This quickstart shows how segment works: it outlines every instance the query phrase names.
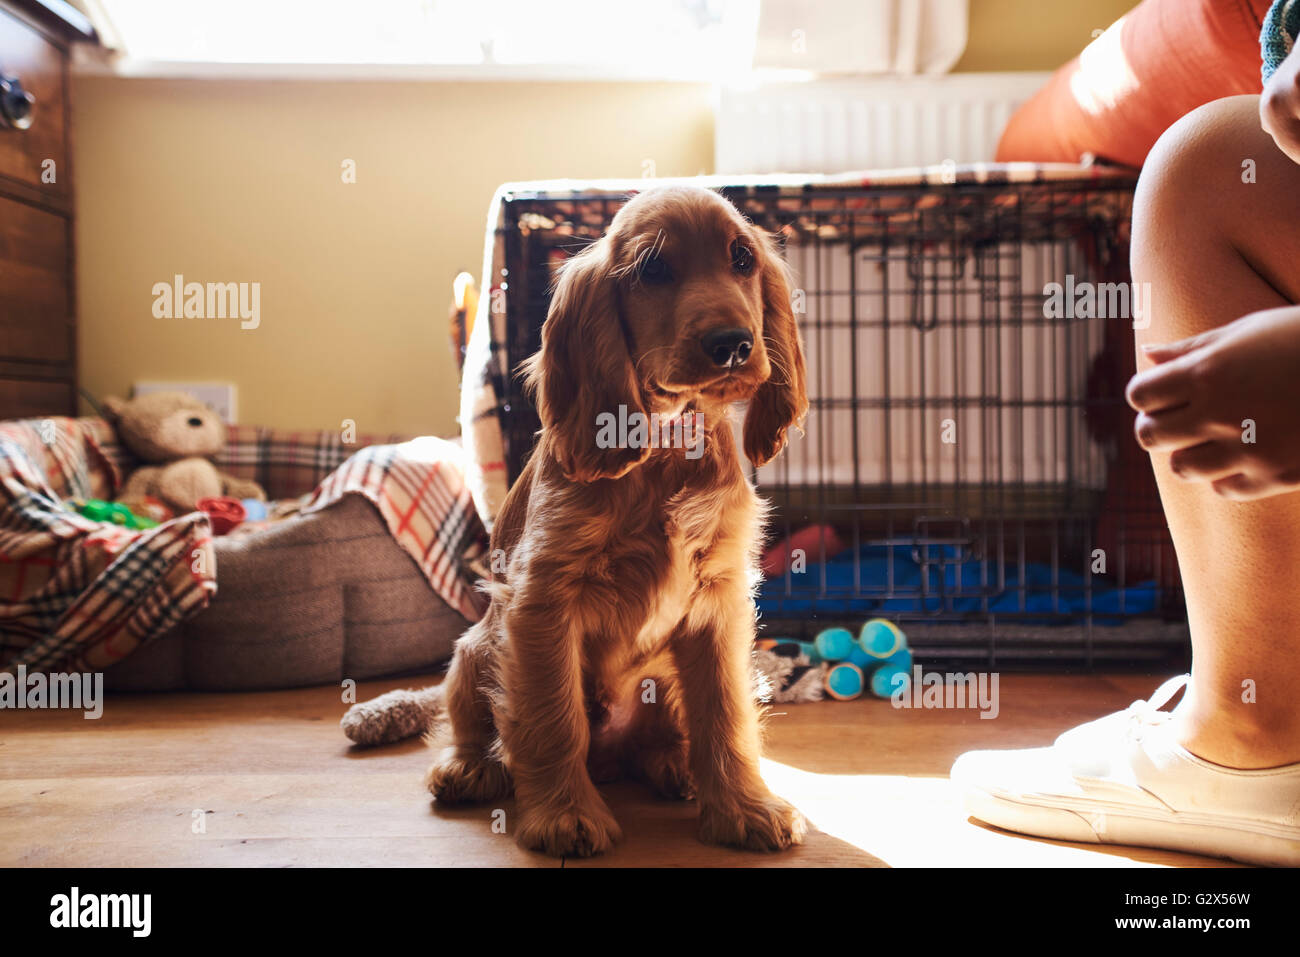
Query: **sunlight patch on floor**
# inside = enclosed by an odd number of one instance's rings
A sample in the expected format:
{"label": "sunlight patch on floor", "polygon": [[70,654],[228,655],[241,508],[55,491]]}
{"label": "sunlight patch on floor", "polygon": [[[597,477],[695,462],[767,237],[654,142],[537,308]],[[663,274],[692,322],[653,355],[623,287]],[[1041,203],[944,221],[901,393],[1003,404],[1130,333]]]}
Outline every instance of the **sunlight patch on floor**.
{"label": "sunlight patch on floor", "polygon": [[1163,866],[1132,858],[1111,848],[1104,852],[1058,843],[1016,836],[977,825],[968,818],[953,786],[946,777],[886,775],[834,775],[813,773],[764,758],[761,771],[771,789],[797,806],[817,829],[881,859],[890,866],[1023,867],[1068,867]]}

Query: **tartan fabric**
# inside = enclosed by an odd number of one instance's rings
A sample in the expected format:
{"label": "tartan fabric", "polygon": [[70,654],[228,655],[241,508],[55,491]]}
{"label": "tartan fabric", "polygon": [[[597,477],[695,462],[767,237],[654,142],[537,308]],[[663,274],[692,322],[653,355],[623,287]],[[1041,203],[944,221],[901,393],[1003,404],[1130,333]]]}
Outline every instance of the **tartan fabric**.
{"label": "tartan fabric", "polygon": [[220,470],[238,478],[255,481],[265,490],[268,500],[296,498],[311,492],[359,449],[378,444],[396,444],[412,437],[397,435],[359,435],[346,444],[340,431],[287,432],[258,426],[230,425],[225,448],[214,461]]}
{"label": "tartan fabric", "polygon": [[486,607],[486,597],[474,588],[475,576],[471,565],[486,553],[487,537],[464,478],[464,453],[458,445],[440,438],[422,437],[401,444],[370,446],[358,452],[324,481],[304,506],[304,513],[323,508],[350,493],[363,495],[377,507],[395,540],[409,553],[425,574],[433,588],[446,602],[471,621],[479,619]]}
{"label": "tartan fabric", "polygon": [[[143,533],[85,519],[62,503],[66,498],[112,498],[135,462],[103,419],[54,418],[0,423],[0,668],[13,672],[21,663],[31,671],[100,671],[206,606],[219,585],[208,516],[195,511]],[[261,483],[272,499],[301,498],[304,514],[326,508],[348,494],[362,494],[378,508],[394,538],[413,559],[441,598],[471,621],[479,618],[487,602],[475,589],[475,564],[486,551],[487,538],[464,482],[462,450],[455,443],[433,438],[357,448],[375,439],[365,435],[346,445],[338,432],[287,433],[259,427],[231,426],[228,445],[216,462],[220,470]]]}
{"label": "tartan fabric", "polygon": [[215,559],[208,516],[195,512],[145,532],[85,519],[62,503],[67,498],[112,498],[120,482],[119,460],[112,449],[112,429],[101,420],[49,418],[0,423],[0,665],[13,672],[21,663],[31,671],[98,671],[117,661],[208,603],[215,590]]}

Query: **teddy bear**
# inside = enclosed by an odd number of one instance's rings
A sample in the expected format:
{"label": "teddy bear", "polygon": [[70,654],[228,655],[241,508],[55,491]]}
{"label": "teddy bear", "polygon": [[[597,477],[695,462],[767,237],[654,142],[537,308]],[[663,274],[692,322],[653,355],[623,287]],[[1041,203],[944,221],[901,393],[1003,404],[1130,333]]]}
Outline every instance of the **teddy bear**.
{"label": "teddy bear", "polygon": [[143,463],[129,475],[116,500],[129,506],[143,502],[146,497],[157,499],[178,514],[194,511],[201,499],[223,496],[238,499],[265,499],[265,493],[257,483],[236,478],[219,471],[209,459],[223,448],[226,429],[215,412],[199,400],[180,392],[155,392],[127,400],[108,398],[104,404],[104,416],[114,426],[120,442]]}

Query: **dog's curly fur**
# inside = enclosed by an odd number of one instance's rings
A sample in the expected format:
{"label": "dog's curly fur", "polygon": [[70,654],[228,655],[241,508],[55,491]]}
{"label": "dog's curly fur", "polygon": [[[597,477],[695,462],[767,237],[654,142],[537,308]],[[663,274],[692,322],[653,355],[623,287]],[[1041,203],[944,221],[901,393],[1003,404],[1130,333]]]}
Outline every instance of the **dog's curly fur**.
{"label": "dog's curly fur", "polygon": [[[779,452],[807,409],[803,352],[792,311],[786,269],[775,244],[715,192],[691,187],[659,187],[636,196],[619,211],[605,236],[564,264],[543,333],[541,349],[527,369],[543,424],[536,449],[505,502],[493,532],[493,553],[505,555],[505,572],[493,575],[490,609],[459,641],[444,689],[452,739],[429,769],[426,783],[439,802],[490,801],[515,791],[519,815],[513,829],[523,846],[562,856],[601,853],[621,837],[618,825],[592,782],[625,773],[640,777],[664,797],[699,797],[701,839],[756,849],[782,849],[800,842],[805,825],[797,810],[770,792],[759,775],[759,716],[751,689],[755,564],[764,507],[746,476],[727,415],[733,402],[749,400],[742,436],[748,460],[758,466]],[[703,450],[655,446],[603,449],[597,441],[597,416],[629,413],[703,416]],[[701,345],[702,337],[719,328],[748,330],[753,336],[752,356],[738,366],[719,367]]]}

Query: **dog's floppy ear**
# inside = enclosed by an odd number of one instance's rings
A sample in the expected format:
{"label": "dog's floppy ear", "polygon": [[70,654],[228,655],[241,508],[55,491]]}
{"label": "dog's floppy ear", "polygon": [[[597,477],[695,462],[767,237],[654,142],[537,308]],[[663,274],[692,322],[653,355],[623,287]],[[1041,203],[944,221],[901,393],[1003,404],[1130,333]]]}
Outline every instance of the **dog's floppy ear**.
{"label": "dog's floppy ear", "polygon": [[534,390],[542,427],[549,434],[552,451],[568,479],[583,482],[619,477],[643,461],[650,453],[648,442],[644,448],[599,448],[600,417],[607,413],[617,422],[624,416],[646,415],[620,315],[619,292],[611,270],[609,238],[602,238],[563,265],[543,330],[541,348],[527,366],[528,385]]}
{"label": "dog's floppy ear", "polygon": [[755,468],[763,465],[784,448],[788,429],[793,425],[800,426],[808,409],[806,389],[804,352],[792,309],[788,268],[773,239],[759,229],[754,229],[756,251],[760,262],[763,306],[763,336],[771,368],[770,376],[750,400],[743,431],[745,453]]}

